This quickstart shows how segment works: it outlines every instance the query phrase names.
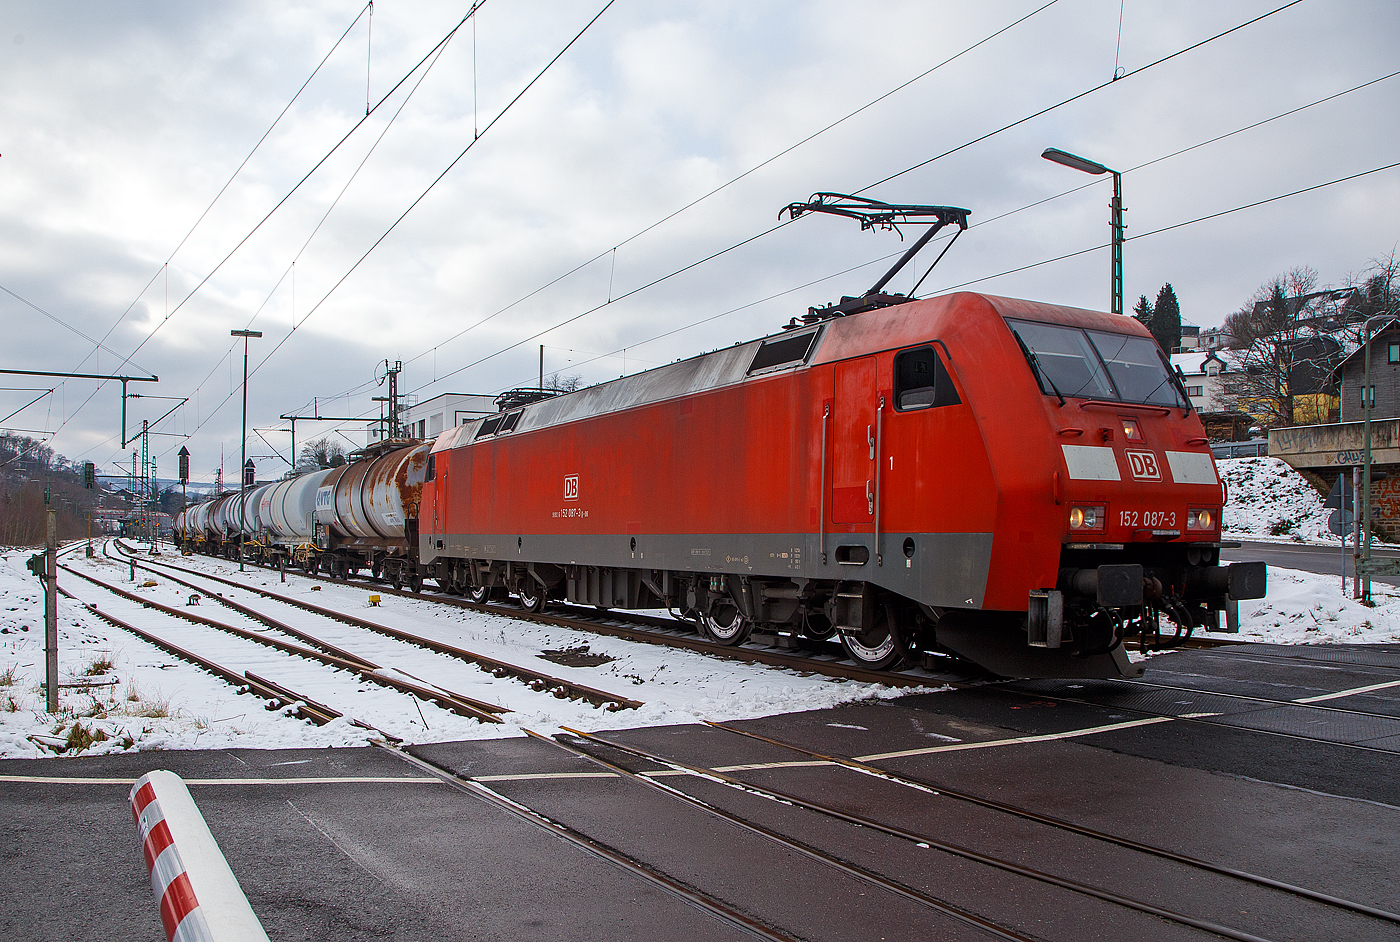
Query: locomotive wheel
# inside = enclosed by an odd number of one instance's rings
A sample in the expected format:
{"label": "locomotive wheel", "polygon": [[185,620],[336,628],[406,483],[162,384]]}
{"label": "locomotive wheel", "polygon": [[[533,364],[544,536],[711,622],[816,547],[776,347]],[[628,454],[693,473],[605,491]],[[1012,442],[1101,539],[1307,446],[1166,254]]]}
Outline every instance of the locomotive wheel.
{"label": "locomotive wheel", "polygon": [[842,647],[850,658],[860,666],[874,670],[886,670],[901,661],[901,652],[895,632],[887,611],[882,611],[877,618],[875,625],[857,635],[842,632],[840,639]]}
{"label": "locomotive wheel", "polygon": [[424,577],[421,571],[415,569],[409,577],[409,586],[412,592],[416,594],[422,591],[424,583]]}
{"label": "locomotive wheel", "polygon": [[473,585],[467,589],[466,594],[469,601],[479,605],[484,605],[490,600],[491,594],[491,588],[486,586],[479,586]]}
{"label": "locomotive wheel", "polygon": [[544,591],[536,586],[528,589],[522,589],[518,594],[520,605],[527,611],[533,613],[540,613],[546,606],[546,596]]}
{"label": "locomotive wheel", "polygon": [[741,644],[751,635],[753,628],[752,623],[745,619],[733,602],[728,600],[717,600],[712,603],[710,612],[701,615],[702,625],[711,639],[721,644],[734,646]]}

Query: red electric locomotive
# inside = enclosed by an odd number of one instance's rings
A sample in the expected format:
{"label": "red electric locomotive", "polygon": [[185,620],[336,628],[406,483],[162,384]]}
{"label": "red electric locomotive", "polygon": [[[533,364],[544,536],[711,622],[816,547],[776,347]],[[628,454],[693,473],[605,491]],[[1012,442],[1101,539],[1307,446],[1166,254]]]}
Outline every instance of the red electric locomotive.
{"label": "red electric locomotive", "polygon": [[[794,639],[839,639],[853,660],[878,668],[946,649],[1006,676],[1137,676],[1120,647],[1127,634],[1155,634],[1161,615],[1182,627],[1219,626],[1219,612],[1265,592],[1263,563],[1219,564],[1222,489],[1201,423],[1151,335],[1133,318],[970,293],[914,301],[877,292],[813,314],[783,333],[509,410],[447,432],[433,445],[419,513],[420,564],[445,587],[484,598],[496,586],[516,593],[532,609],[553,598],[605,608],[671,608],[692,618],[715,640],[739,644],[756,628]],[[927,206],[963,223],[966,211]]]}

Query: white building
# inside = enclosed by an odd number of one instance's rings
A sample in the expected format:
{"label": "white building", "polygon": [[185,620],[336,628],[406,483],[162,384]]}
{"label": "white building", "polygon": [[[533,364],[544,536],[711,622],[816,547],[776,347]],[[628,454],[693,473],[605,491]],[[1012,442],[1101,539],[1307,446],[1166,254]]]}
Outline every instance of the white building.
{"label": "white building", "polygon": [[[493,395],[446,393],[423,401],[400,407],[399,416],[402,437],[422,439],[435,438],[445,430],[486,415],[493,415],[498,411]],[[368,425],[367,443],[372,444],[380,440],[384,434],[378,419]]]}
{"label": "white building", "polygon": [[1220,412],[1226,409],[1223,393],[1223,376],[1239,369],[1229,358],[1229,351],[1217,350],[1196,350],[1189,352],[1175,353],[1170,356],[1172,368],[1180,368],[1193,408],[1200,412]]}

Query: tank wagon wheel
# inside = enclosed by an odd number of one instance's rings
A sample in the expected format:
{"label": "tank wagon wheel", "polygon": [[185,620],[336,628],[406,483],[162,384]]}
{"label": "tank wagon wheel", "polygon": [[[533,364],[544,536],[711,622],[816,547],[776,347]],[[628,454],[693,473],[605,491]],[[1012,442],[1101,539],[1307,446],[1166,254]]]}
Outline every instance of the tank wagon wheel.
{"label": "tank wagon wheel", "polygon": [[857,664],[868,669],[883,670],[892,667],[901,660],[902,654],[888,609],[881,605],[881,612],[874,625],[859,634],[841,633],[840,642],[847,655]]}
{"label": "tank wagon wheel", "polygon": [[523,588],[517,595],[522,608],[531,613],[539,613],[543,611],[546,605],[546,594],[543,589],[537,586],[532,586],[528,588]]}
{"label": "tank wagon wheel", "polygon": [[753,628],[752,623],[743,617],[736,604],[727,599],[717,599],[711,603],[710,612],[701,614],[701,622],[707,634],[718,643],[732,646],[741,644],[751,635]]}

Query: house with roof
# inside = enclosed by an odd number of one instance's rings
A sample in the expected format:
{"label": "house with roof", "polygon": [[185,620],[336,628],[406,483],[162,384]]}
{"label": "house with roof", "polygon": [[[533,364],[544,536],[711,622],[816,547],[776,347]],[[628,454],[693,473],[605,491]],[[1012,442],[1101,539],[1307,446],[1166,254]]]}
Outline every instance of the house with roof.
{"label": "house with roof", "polygon": [[1179,369],[1193,408],[1202,413],[1220,412],[1226,409],[1223,383],[1230,373],[1239,368],[1229,360],[1229,352],[1211,349],[1174,353],[1169,357],[1173,369]]}

